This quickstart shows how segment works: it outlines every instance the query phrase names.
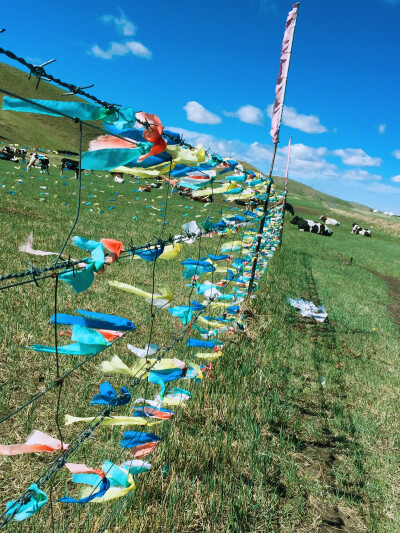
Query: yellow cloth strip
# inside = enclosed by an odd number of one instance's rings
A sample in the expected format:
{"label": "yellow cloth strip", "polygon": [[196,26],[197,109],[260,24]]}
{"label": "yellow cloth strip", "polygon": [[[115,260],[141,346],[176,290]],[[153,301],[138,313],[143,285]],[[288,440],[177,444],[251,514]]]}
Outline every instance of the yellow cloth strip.
{"label": "yellow cloth strip", "polygon": [[208,361],[214,360],[219,358],[224,354],[220,351],[216,352],[200,353],[195,354],[195,356],[201,359],[210,360]]}
{"label": "yellow cloth strip", "polygon": [[[154,421],[154,420],[149,421],[149,418],[139,417],[116,416],[114,417],[107,417],[102,420],[100,424],[101,426],[126,425],[151,426],[163,421],[161,420]],[[65,425],[70,425],[77,422],[91,422],[96,420],[96,417],[76,417],[66,414],[65,417]]]}

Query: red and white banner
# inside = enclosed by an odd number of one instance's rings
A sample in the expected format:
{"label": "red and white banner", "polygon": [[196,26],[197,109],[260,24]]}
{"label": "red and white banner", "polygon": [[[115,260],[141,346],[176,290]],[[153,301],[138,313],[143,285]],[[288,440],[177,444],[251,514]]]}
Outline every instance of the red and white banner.
{"label": "red and white banner", "polygon": [[279,141],[279,133],[283,110],[289,66],[290,62],[293,41],[299,7],[299,3],[295,3],[288,15],[282,46],[279,74],[278,76],[275,93],[275,98],[271,120],[271,128],[270,132],[274,144],[276,145]]}

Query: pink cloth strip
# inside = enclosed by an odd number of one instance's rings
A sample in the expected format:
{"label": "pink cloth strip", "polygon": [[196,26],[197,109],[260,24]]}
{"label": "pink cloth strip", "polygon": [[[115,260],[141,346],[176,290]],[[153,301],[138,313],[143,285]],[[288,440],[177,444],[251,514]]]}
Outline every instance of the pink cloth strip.
{"label": "pink cloth strip", "polygon": [[69,444],[63,443],[59,440],[52,437],[36,429],[28,438],[24,445],[0,445],[0,455],[6,455],[8,456],[29,453],[50,452],[69,448]]}
{"label": "pink cloth strip", "polygon": [[271,128],[270,133],[274,144],[276,145],[279,141],[279,133],[283,110],[286,88],[287,78],[289,67],[294,33],[296,25],[299,3],[293,4],[293,9],[288,13],[282,47],[279,72],[275,92],[275,98],[271,120]]}
{"label": "pink cloth strip", "polygon": [[72,474],[80,474],[93,473],[98,475],[102,478],[106,477],[105,476],[105,472],[103,470],[99,469],[90,468],[84,464],[70,463],[65,463],[65,465]]}

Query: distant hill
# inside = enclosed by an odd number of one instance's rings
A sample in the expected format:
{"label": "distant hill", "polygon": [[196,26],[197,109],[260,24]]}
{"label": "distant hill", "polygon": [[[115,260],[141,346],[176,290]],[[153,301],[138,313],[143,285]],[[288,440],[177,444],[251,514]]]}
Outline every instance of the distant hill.
{"label": "distant hill", "polygon": [[[78,125],[67,119],[34,114],[0,110],[0,141],[7,143],[17,143],[34,148],[63,149],[70,151],[76,151],[78,147],[79,132]],[[37,91],[36,89],[37,78],[28,79],[28,73],[22,71],[4,63],[0,63],[0,88],[1,88],[27,98],[70,101],[84,101],[83,99],[73,96],[62,96],[65,91],[41,80]],[[84,126],[84,148],[86,149],[90,140],[99,134]],[[0,92],[0,103],[2,104],[4,94]]]}
{"label": "distant hill", "polygon": [[[306,198],[319,201],[332,209],[341,209],[368,212],[372,212],[371,208],[365,205],[340,199],[317,190],[304,184],[291,179],[288,180],[288,193],[291,198],[299,197],[299,200]],[[284,178],[277,176],[273,176],[274,181],[278,188],[283,189],[285,181]],[[257,168],[246,162],[241,161],[241,163],[245,169],[260,172]]]}
{"label": "distant hill", "polygon": [[[73,151],[78,150],[78,126],[68,119],[25,113],[20,113],[0,110],[0,141],[7,143],[17,143],[35,148],[58,149]],[[37,79],[33,78],[29,80],[27,73],[0,62],[0,88],[7,90],[28,98],[74,101],[86,101],[74,96],[63,96],[64,91],[42,80],[36,90]],[[319,201],[323,205],[333,209],[341,209],[354,211],[371,212],[369,207],[353,202],[349,202],[321,192],[308,186],[293,180],[289,180],[289,196],[296,204],[296,195],[301,203],[305,198],[310,200]],[[86,149],[90,140],[100,134],[84,126],[84,149]],[[284,188],[284,179],[274,175],[275,182],[279,188]],[[249,163],[241,162],[246,169],[260,171]],[[0,92],[0,103],[4,95]]]}

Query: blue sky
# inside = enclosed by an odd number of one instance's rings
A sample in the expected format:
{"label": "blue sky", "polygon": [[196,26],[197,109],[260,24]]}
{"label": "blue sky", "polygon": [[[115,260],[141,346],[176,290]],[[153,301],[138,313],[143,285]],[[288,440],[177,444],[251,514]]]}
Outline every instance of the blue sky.
{"label": "blue sky", "polygon": [[[223,155],[247,160],[266,172],[269,168],[273,145],[269,134],[270,124],[268,108],[273,103],[284,25],[292,3],[279,0],[204,0],[193,2],[185,0],[143,2],[120,0],[115,3],[91,0],[62,2],[43,1],[35,11],[39,18],[31,20],[32,2],[20,0],[17,7],[21,17],[10,12],[0,23],[7,31],[0,35],[0,44],[36,63],[56,57],[57,61],[48,70],[53,74],[78,85],[95,84],[93,91],[101,98],[158,115],[165,126],[181,130],[189,142],[199,142]],[[286,98],[286,104],[275,171],[283,174],[286,149],[289,137],[293,137],[290,177],[325,192],[387,211],[400,212],[400,111],[399,96],[400,76],[400,35],[398,27],[400,0],[338,0],[331,2],[304,0],[300,6]]]}

